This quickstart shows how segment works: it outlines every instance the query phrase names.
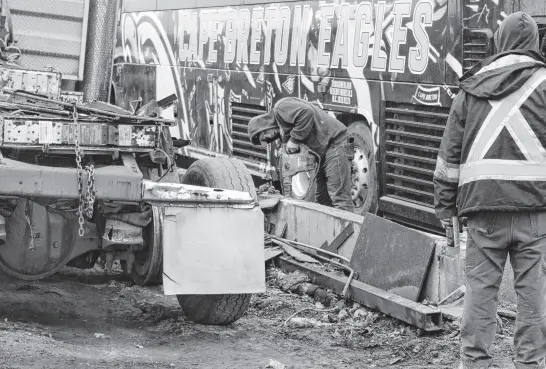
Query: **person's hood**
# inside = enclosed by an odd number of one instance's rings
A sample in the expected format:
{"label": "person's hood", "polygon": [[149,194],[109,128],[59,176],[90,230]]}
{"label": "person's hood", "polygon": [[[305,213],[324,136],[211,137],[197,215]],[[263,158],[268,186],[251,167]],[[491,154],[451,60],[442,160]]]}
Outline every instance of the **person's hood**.
{"label": "person's hood", "polygon": [[530,16],[522,12],[518,12],[510,15],[502,22],[494,36],[494,42],[498,54],[484,60],[467,72],[459,81],[459,87],[467,93],[480,98],[496,100],[503,98],[520,88],[534,73],[537,69],[546,67],[546,60],[538,53],[539,47],[539,37],[537,24]]}
{"label": "person's hood", "polygon": [[253,145],[260,145],[259,136],[260,133],[273,128],[279,128],[274,118],[274,108],[270,112],[254,117],[249,121],[248,128],[248,134]]}
{"label": "person's hood", "polygon": [[494,35],[495,52],[498,53],[515,50],[532,50],[538,52],[539,50],[539,37],[538,26],[532,17],[522,11],[513,13],[502,22]]}

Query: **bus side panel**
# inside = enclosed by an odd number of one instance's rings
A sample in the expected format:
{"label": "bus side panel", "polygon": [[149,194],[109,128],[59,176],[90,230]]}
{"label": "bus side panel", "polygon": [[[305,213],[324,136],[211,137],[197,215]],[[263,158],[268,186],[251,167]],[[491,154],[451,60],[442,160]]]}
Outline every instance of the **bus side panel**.
{"label": "bus side panel", "polygon": [[453,99],[457,91],[444,85],[422,85],[410,83],[384,84],[383,88],[384,98],[380,105],[381,113],[381,148],[380,155],[381,171],[380,210],[388,217],[420,227],[441,229],[434,213],[433,177],[439,148]]}

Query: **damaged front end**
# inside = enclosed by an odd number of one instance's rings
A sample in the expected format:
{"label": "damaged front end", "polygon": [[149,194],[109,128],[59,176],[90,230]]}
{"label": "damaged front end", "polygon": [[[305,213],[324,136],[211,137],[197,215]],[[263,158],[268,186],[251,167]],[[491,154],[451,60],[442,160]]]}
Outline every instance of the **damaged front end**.
{"label": "damaged front end", "polygon": [[41,279],[56,273],[66,265],[81,268],[91,268],[98,264],[110,272],[118,262],[122,270],[131,275],[136,284],[145,285],[164,282],[166,294],[233,294],[261,292],[265,290],[265,272],[263,262],[263,216],[253,196],[246,192],[180,184],[173,158],[174,144],[181,146],[188,143],[170,138],[169,127],[175,122],[159,118],[157,113],[150,113],[150,106],[134,115],[107,104],[77,105],[23,92],[14,92],[6,101],[0,101],[0,236],[0,270],[15,277],[28,280]]}

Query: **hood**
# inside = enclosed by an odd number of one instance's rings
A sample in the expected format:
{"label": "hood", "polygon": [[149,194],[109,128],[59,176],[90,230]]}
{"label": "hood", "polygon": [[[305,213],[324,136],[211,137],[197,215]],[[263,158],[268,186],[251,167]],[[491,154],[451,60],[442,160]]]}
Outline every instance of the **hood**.
{"label": "hood", "polygon": [[459,81],[459,87],[467,93],[476,97],[491,100],[501,99],[517,90],[534,74],[537,69],[546,67],[546,60],[538,53],[539,45],[538,25],[528,14],[522,12],[518,12],[510,15],[502,22],[494,36],[494,41],[498,54],[484,60],[467,72]]}
{"label": "hood", "polygon": [[276,122],[274,118],[274,108],[270,112],[254,117],[249,121],[248,128],[248,134],[252,143],[255,145],[260,145],[259,134],[264,131],[268,130],[272,128],[277,128],[279,127]]}
{"label": "hood", "polygon": [[538,26],[532,17],[523,12],[516,12],[507,17],[500,25],[494,36],[494,41],[497,54],[498,53],[514,50],[532,50],[538,52],[539,50],[539,37]]}

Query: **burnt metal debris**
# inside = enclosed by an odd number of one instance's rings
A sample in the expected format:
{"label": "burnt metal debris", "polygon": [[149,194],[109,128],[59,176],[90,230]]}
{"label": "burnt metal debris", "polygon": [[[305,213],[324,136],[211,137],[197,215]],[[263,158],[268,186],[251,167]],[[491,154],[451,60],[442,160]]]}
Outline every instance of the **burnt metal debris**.
{"label": "burnt metal debris", "polygon": [[[356,280],[352,280],[345,298],[359,303],[364,306],[377,310],[383,313],[420,328],[428,332],[433,332],[442,330],[442,314],[440,310],[433,307],[423,305],[409,300],[402,297]],[[292,272],[299,271],[308,276],[311,282],[329,289],[335,293],[340,294],[344,291],[346,283],[346,278],[333,273],[319,270],[305,265],[281,256],[278,261],[280,268],[287,272]]]}

